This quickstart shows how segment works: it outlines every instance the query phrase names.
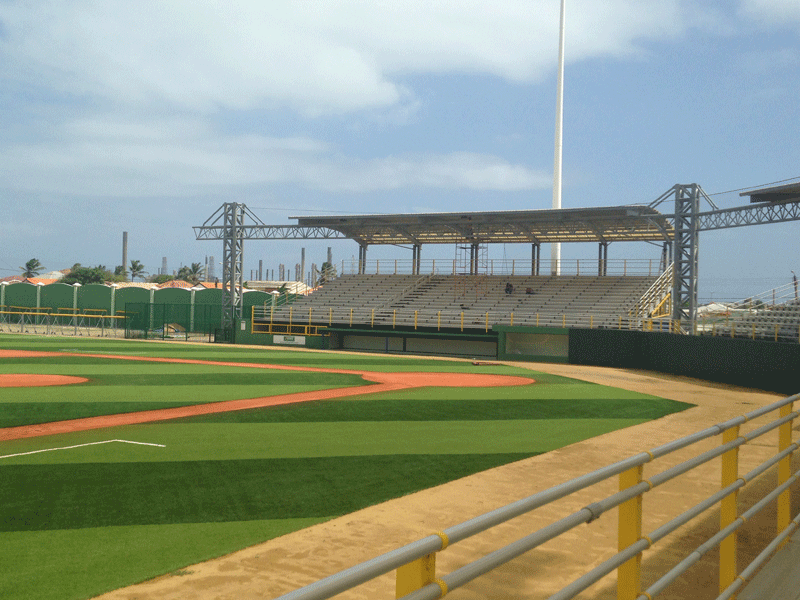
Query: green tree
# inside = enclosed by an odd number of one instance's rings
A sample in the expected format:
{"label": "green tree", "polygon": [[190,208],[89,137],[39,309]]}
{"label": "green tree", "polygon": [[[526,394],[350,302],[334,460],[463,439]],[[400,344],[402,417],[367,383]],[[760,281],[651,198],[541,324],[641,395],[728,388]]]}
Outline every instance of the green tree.
{"label": "green tree", "polygon": [[109,272],[110,276],[108,280],[117,283],[119,283],[127,281],[127,272],[123,266],[120,265],[115,267],[113,274]]}
{"label": "green tree", "polygon": [[186,281],[195,285],[199,283],[204,276],[205,270],[204,266],[199,262],[197,263],[192,263],[191,266],[183,266],[178,270],[177,278],[181,280]]}
{"label": "green tree", "polygon": [[143,280],[146,273],[144,270],[144,265],[137,260],[132,260],[130,267],[131,281],[134,281],[137,276]]}
{"label": "green tree", "polygon": [[25,278],[37,277],[43,268],[44,268],[37,258],[33,258],[26,262],[24,267],[20,267],[22,273]]}
{"label": "green tree", "polygon": [[172,280],[175,278],[171,275],[163,274],[152,276],[148,279],[149,282],[154,283],[161,284]]}
{"label": "green tree", "polygon": [[101,265],[94,267],[79,267],[71,269],[70,273],[61,279],[60,283],[70,284],[79,283],[82,285],[99,284],[109,280],[111,276],[110,272]]}

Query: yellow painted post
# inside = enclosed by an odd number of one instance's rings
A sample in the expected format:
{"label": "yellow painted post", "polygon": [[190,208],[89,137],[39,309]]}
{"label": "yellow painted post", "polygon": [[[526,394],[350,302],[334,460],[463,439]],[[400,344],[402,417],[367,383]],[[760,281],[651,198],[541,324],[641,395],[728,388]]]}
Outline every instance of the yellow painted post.
{"label": "yellow painted post", "polygon": [[[618,543],[618,548],[620,552],[640,540],[642,533],[642,494],[619,505]],[[617,600],[634,600],[641,592],[641,553],[618,567]],[[621,492],[642,482],[643,466],[639,465],[620,474],[619,485]]]}
{"label": "yellow painted post", "polygon": [[418,315],[418,310],[415,310],[414,313],[414,327],[415,331],[417,329]]}
{"label": "yellow painted post", "polygon": [[373,307],[371,310],[371,327],[374,328],[374,319],[375,311]]}
{"label": "yellow painted post", "polygon": [[735,330],[736,326],[735,322],[732,322],[731,325],[731,336],[729,337],[733,338],[735,335]]}
{"label": "yellow painted post", "polygon": [[312,317],[312,308],[310,305],[309,310],[308,325],[311,325]]}
{"label": "yellow painted post", "polygon": [[754,322],[752,325],[752,336],[751,336],[754,341],[755,339],[755,331],[756,327]]}
{"label": "yellow painted post", "polygon": [[333,325],[332,324],[332,307],[330,307],[329,310],[329,326]]}
{"label": "yellow painted post", "polygon": [[489,324],[489,312],[487,311],[485,315],[485,331],[488,332]]}
{"label": "yellow painted post", "polygon": [[513,326],[514,316],[513,310],[510,315],[510,326]]}
{"label": "yellow painted post", "polygon": [[[787,490],[779,495],[777,502],[777,530],[779,533],[789,526],[791,518],[791,491]],[[792,430],[793,420],[785,423],[779,427],[779,452],[788,448],[792,442]],[[790,455],[780,460],[778,464],[778,485],[785,483],[791,476],[791,470],[792,456]],[[793,411],[793,402],[781,407],[779,413],[781,417],[786,417]]]}
{"label": "yellow painted post", "polygon": [[392,325],[393,329],[395,328],[396,320],[396,309],[394,309],[393,312],[393,316]]}
{"label": "yellow painted post", "polygon": [[[719,585],[720,593],[731,585],[737,577],[737,532],[734,531],[720,543]],[[721,487],[726,487],[734,483],[739,478],[738,471],[738,460],[739,448],[737,447],[723,454],[721,458]],[[722,501],[720,507],[720,528],[722,529],[733,523],[738,517],[738,490],[725,497]],[[736,440],[739,436],[739,426],[734,426],[724,431],[722,440],[723,444]]]}
{"label": "yellow painted post", "polygon": [[463,333],[464,325],[464,313],[463,310],[460,314],[460,318],[461,330]]}
{"label": "yellow painted post", "polygon": [[290,306],[289,321],[289,328],[288,333],[291,333],[292,329],[293,311],[293,306]]}
{"label": "yellow painted post", "polygon": [[353,319],[353,308],[351,308],[350,311],[350,327],[352,327]]}
{"label": "yellow painted post", "polygon": [[437,330],[440,330],[441,326],[441,311],[438,311],[437,314]]}
{"label": "yellow painted post", "polygon": [[622,317],[620,316],[619,318],[618,329],[622,330]]}
{"label": "yellow painted post", "polygon": [[398,568],[396,572],[396,598],[401,598],[435,581],[435,562],[436,554],[432,553]]}

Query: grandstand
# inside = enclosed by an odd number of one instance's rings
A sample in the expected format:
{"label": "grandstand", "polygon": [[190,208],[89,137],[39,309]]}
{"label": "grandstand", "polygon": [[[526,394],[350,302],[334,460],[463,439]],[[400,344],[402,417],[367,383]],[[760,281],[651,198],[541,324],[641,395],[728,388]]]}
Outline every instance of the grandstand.
{"label": "grandstand", "polygon": [[[357,274],[341,276],[292,304],[254,314],[255,322],[279,324],[346,325],[389,327],[488,329],[495,325],[575,327],[617,327],[623,318],[627,325],[630,314],[656,280],[655,276],[516,276],[398,275]],[[506,284],[512,285],[513,291],[506,293]]]}
{"label": "grandstand", "polygon": [[718,303],[701,308],[698,321],[698,333],[705,335],[717,335],[733,337],[744,337],[754,339],[770,339],[774,341],[796,341],[800,336],[800,300],[796,284],[791,283],[738,302],[722,304]]}

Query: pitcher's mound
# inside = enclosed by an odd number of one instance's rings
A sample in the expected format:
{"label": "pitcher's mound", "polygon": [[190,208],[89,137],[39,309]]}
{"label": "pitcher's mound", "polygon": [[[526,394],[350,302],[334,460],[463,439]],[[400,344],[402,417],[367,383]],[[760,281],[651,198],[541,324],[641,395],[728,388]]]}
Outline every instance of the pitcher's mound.
{"label": "pitcher's mound", "polygon": [[17,387],[39,387],[65,385],[81,383],[88,381],[86,378],[72,376],[58,375],[34,374],[0,374],[0,388]]}

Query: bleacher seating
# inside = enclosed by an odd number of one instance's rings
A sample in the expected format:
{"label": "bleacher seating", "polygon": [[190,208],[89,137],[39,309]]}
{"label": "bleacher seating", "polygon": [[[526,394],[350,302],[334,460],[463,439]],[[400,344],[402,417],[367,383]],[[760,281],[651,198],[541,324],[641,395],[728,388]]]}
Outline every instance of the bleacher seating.
{"label": "bleacher seating", "polygon": [[[630,310],[653,283],[657,277],[639,276],[485,276],[429,275],[344,275],[327,283],[316,291],[287,306],[278,307],[266,313],[263,318],[278,322],[329,324],[364,324],[377,327],[407,326],[475,329],[488,328],[496,324],[528,326],[547,326],[616,327],[620,319],[627,319]],[[513,286],[513,293],[505,292],[507,282]]]}

